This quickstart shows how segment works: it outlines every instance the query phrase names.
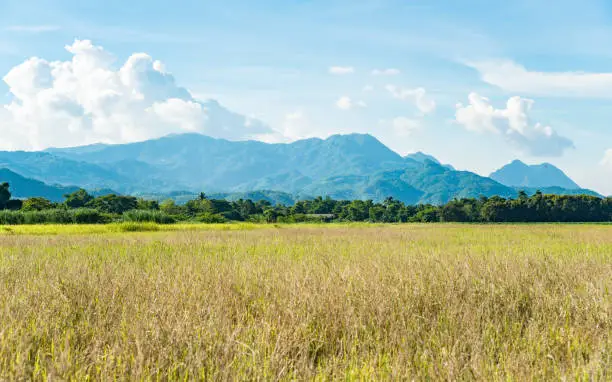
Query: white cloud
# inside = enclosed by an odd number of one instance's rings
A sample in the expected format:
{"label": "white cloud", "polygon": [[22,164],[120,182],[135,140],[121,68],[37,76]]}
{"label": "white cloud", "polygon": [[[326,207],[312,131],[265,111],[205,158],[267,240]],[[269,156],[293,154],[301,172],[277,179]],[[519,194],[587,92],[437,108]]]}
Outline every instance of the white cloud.
{"label": "white cloud", "polygon": [[547,72],[529,71],[523,66],[508,60],[494,60],[493,61],[471,62],[466,64],[477,70],[480,74],[483,81],[507,91],[519,93],[544,96],[567,97],[612,98],[612,73],[559,72]]}
{"label": "white cloud", "polygon": [[612,149],[609,149],[605,151],[604,156],[600,163],[601,165],[606,167],[612,170]]}
{"label": "white cloud", "polygon": [[429,98],[424,88],[408,89],[400,88],[394,85],[387,85],[385,88],[396,98],[402,100],[407,100],[415,103],[416,107],[424,114],[428,114],[436,110],[436,104],[433,99]]}
{"label": "white cloud", "polygon": [[38,33],[51,32],[61,30],[61,27],[54,25],[15,25],[11,26],[5,28],[6,31],[13,32]]}
{"label": "white cloud", "polygon": [[411,119],[404,117],[397,117],[392,120],[392,126],[395,133],[399,136],[409,136],[415,131],[420,129],[420,122],[417,120]]}
{"label": "white cloud", "polygon": [[361,90],[365,93],[373,92],[375,89],[374,90],[374,86],[370,85],[367,85]]}
{"label": "white cloud", "polygon": [[329,72],[330,74],[339,75],[344,75],[356,73],[354,67],[333,66],[329,68]]}
{"label": "white cloud", "polygon": [[284,119],[282,135],[287,138],[291,140],[303,139],[312,137],[316,135],[311,127],[309,119],[305,113],[301,111],[296,111],[286,114]]}
{"label": "white cloud", "polygon": [[343,95],[336,103],[336,105],[339,109],[344,110],[349,110],[353,107],[353,103],[350,97],[344,96]]}
{"label": "white cloud", "polygon": [[339,109],[347,111],[356,108],[363,108],[367,107],[367,104],[363,101],[353,101],[350,97],[346,96],[341,96],[336,103],[336,105]]}
{"label": "white cloud", "polygon": [[154,138],[171,133],[198,132],[217,137],[237,140],[251,138],[270,133],[271,129],[260,122],[231,112],[214,101],[201,102],[193,98],[187,90],[176,85],[174,77],[166,72],[162,63],[143,53],[132,54],[118,69],[113,66],[116,60],[114,56],[89,41],[77,40],[65,49],[72,54],[72,60],[51,62],[34,57],[13,68],[4,78],[13,99],[9,104],[0,105],[0,129],[3,135],[0,149],[38,149],[50,146],[67,146],[102,142],[117,143]]}
{"label": "white cloud", "polygon": [[397,69],[393,68],[390,68],[386,69],[374,69],[371,73],[372,75],[377,76],[395,76],[401,74],[401,71]]}
{"label": "white cloud", "polygon": [[532,124],[529,117],[534,101],[516,96],[508,100],[505,109],[495,109],[488,99],[472,92],[468,97],[470,105],[457,104],[456,121],[470,131],[503,135],[507,141],[528,155],[537,156],[561,156],[566,149],[574,147],[572,141],[557,134],[550,126],[546,126],[539,123]]}
{"label": "white cloud", "polygon": [[390,137],[391,139],[404,138],[408,137],[414,134],[416,131],[421,130],[422,126],[420,119],[412,119],[404,116],[400,116],[392,119],[391,120],[383,119],[378,122],[378,128],[382,136]]}

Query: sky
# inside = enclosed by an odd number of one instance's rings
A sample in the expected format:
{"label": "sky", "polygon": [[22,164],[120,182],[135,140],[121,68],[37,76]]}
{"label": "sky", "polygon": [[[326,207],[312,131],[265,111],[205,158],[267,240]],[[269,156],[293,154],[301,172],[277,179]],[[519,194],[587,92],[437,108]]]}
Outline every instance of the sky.
{"label": "sky", "polygon": [[154,138],[172,133],[195,132],[233,140],[253,139],[277,142],[350,133],[370,133],[402,155],[421,150],[460,169],[485,175],[517,158],[531,164],[547,162],[558,166],[583,187],[612,195],[612,59],[612,2],[601,0],[568,1],[518,0],[510,2],[435,0],[216,0],[164,1],[0,0],[0,123],[0,150],[29,150],[103,142],[120,143]]}

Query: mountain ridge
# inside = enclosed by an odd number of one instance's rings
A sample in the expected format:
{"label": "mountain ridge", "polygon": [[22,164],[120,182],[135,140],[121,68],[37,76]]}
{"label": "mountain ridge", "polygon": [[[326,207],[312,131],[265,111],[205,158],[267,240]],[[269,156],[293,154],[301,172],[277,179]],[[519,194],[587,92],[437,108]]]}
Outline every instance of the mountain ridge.
{"label": "mountain ridge", "polygon": [[49,185],[37,180],[24,177],[17,173],[6,168],[0,168],[0,183],[8,182],[10,186],[10,190],[11,194],[14,199],[23,199],[33,197],[43,197],[55,202],[59,202],[63,200],[65,194],[69,194],[78,190],[78,187]]}
{"label": "mountain ridge", "polygon": [[[390,149],[371,134],[332,135],[326,139],[314,138],[287,143],[271,144],[253,140],[237,141],[215,138],[196,133],[171,135],[146,141],[116,145],[100,144],[69,148],[53,148],[40,152],[0,152],[0,166],[10,168],[16,172],[43,182],[66,185],[76,185],[88,189],[110,188],[126,194],[168,194],[177,190],[196,192],[204,191],[208,194],[243,195],[264,190],[288,194],[298,197],[329,196],[342,199],[371,199],[380,200],[392,196],[405,202],[442,204],[456,198],[500,195],[507,197],[517,196],[517,187],[505,185],[491,178],[484,177],[468,171],[457,171],[451,166],[442,164],[434,157],[421,153],[410,154],[404,157]],[[552,187],[554,193],[565,193],[570,191]]]}

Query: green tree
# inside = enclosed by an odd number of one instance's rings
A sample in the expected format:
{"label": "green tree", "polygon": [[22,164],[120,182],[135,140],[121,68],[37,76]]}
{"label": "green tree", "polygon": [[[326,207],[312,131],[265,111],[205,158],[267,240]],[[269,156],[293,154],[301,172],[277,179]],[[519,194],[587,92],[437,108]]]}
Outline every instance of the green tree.
{"label": "green tree", "polygon": [[383,217],[386,211],[384,207],[380,205],[377,204],[369,208],[368,213],[370,222],[381,222],[383,221]]}
{"label": "green tree", "polygon": [[466,222],[470,220],[464,208],[464,202],[459,200],[453,200],[442,207],[440,211],[440,220],[444,222]]}
{"label": "green tree", "polygon": [[140,198],[137,202],[137,209],[142,210],[147,210],[156,211],[160,210],[160,206],[158,202],[155,200],[148,200]]}
{"label": "green tree", "polygon": [[159,206],[161,211],[169,215],[181,215],[186,213],[187,212],[185,207],[177,205],[175,201],[172,199],[168,199],[164,201]]}
{"label": "green tree", "polygon": [[138,205],[137,198],[130,196],[123,196],[112,194],[108,195],[102,196],[92,199],[87,205],[87,206],[98,210],[103,212],[115,214],[121,214],[127,211],[137,209]]}
{"label": "green tree", "polygon": [[264,215],[266,222],[270,223],[274,223],[276,222],[278,218],[278,214],[276,210],[273,208],[271,208],[264,211]]}
{"label": "green tree", "polygon": [[64,203],[67,207],[75,209],[78,208],[82,208],[86,206],[90,201],[94,199],[85,189],[80,189],[72,193],[64,195],[65,200]]}
{"label": "green tree", "polygon": [[235,208],[240,216],[241,216],[242,220],[247,220],[251,215],[255,215],[258,211],[254,203],[249,199],[245,200],[241,199],[235,202]]}
{"label": "green tree", "polygon": [[10,188],[9,183],[5,182],[1,184],[0,185],[0,210],[6,208],[7,204],[11,198],[11,194],[9,188]]}
{"label": "green tree", "polygon": [[194,216],[206,213],[211,214],[215,213],[210,200],[206,199],[199,198],[197,199],[191,200],[186,203],[185,206],[187,212],[190,216]]}
{"label": "green tree", "polygon": [[420,210],[412,219],[414,221],[428,223],[439,222],[440,218],[439,209],[434,206],[424,206],[424,209]]}
{"label": "green tree", "polygon": [[17,211],[21,209],[23,205],[23,201],[19,199],[10,199],[6,204],[6,209],[14,211]]}
{"label": "green tree", "polygon": [[35,198],[30,198],[23,201],[22,208],[23,211],[38,211],[47,210],[55,208],[54,204],[46,198],[38,197],[33,197]]}

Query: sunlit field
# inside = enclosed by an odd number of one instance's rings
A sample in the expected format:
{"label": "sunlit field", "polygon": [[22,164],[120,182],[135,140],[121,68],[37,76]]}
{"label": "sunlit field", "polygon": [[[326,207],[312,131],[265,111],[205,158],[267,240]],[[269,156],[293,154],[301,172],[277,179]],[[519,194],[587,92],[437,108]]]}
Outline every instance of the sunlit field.
{"label": "sunlit field", "polygon": [[0,228],[0,380],[31,379],[211,379],[219,380],[363,379],[532,380],[555,379],[611,380],[612,372],[612,225],[331,225],[327,226],[187,225],[166,226],[126,224],[102,226],[17,226]]}

